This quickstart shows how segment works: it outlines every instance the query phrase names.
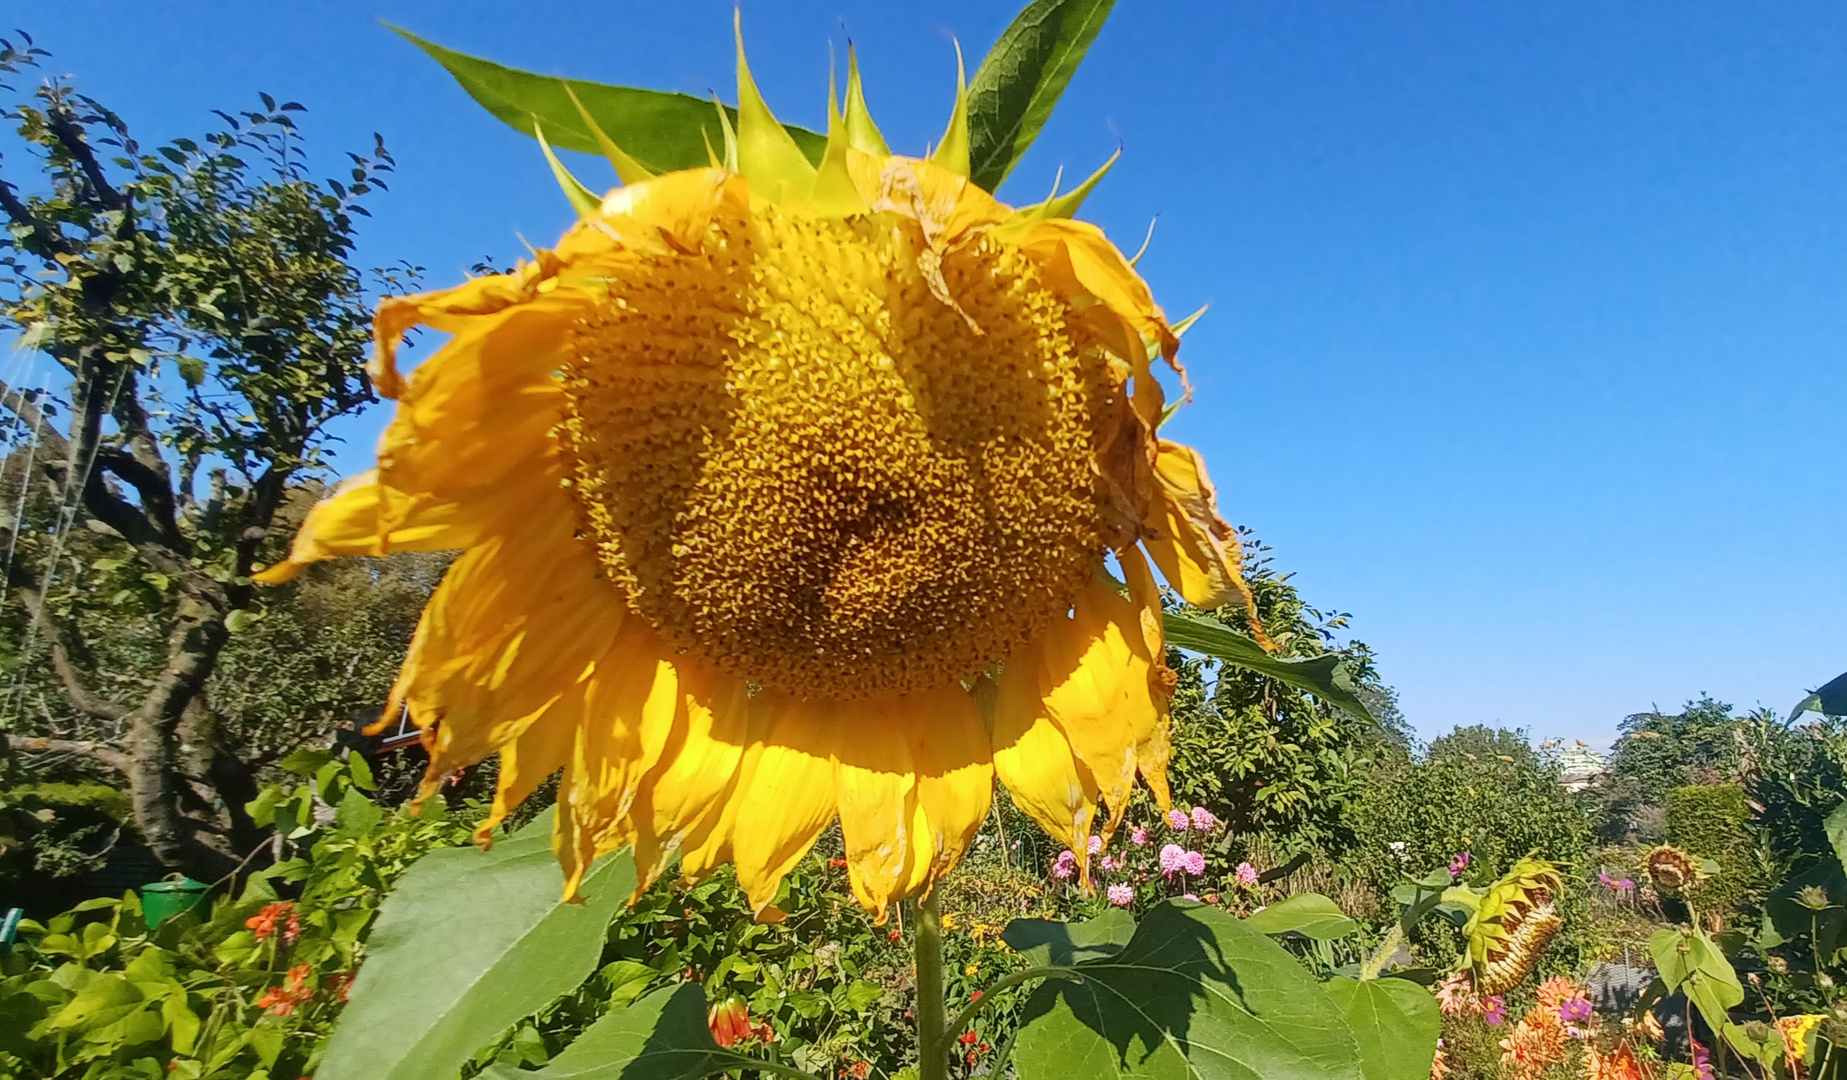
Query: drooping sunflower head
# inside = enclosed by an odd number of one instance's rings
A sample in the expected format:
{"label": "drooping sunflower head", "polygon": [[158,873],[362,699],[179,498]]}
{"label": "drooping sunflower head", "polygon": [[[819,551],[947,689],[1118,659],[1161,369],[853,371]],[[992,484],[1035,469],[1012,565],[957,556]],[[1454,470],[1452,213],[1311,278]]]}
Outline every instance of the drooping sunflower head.
{"label": "drooping sunflower head", "polygon": [[[927,890],[957,859],[984,815],[997,773],[1019,805],[1075,851],[1119,822],[1139,775],[1165,805],[1167,672],[1152,562],[1186,600],[1206,607],[1249,602],[1235,533],[1219,517],[1198,455],[1155,434],[1166,403],[1153,366],[1173,363],[1178,337],[1127,260],[1096,228],[1069,218],[1083,192],[1014,210],[970,181],[963,104],[929,160],[891,154],[865,110],[856,68],[818,160],[809,160],[758,96],[740,49],[738,125],[725,124],[710,167],[650,176],[588,118],[626,184],[595,200],[551,159],[584,218],[531,264],[446,291],[388,301],[380,310],[375,382],[399,409],[379,448],[379,467],[315,509],[273,581],[330,555],[450,548],[463,552],[427,609],[394,693],[423,731],[433,778],[500,753],[495,820],[562,768],[556,844],[572,885],[598,854],[632,844],[646,884],[676,856],[689,876],[733,860],[754,904],[767,906],[781,878],[832,820],[840,820],[854,892],[870,909]],[[406,378],[393,359],[400,336],[418,322],[455,336]]]}
{"label": "drooping sunflower head", "polygon": [[1531,974],[1546,949],[1563,924],[1556,911],[1556,897],[1563,887],[1563,877],[1557,864],[1529,856],[1516,862],[1480,899],[1465,928],[1468,955],[1479,993],[1486,995],[1501,994],[1516,987]]}
{"label": "drooping sunflower head", "polygon": [[1676,847],[1663,844],[1646,851],[1642,859],[1642,869],[1650,884],[1659,894],[1672,898],[1679,898],[1686,889],[1697,882],[1702,875],[1700,866],[1693,857]]}

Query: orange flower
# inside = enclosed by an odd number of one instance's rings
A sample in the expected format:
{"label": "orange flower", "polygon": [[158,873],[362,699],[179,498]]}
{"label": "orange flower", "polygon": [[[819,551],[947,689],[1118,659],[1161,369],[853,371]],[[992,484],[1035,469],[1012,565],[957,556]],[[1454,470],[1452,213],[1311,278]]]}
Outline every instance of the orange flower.
{"label": "orange flower", "polygon": [[287,919],[284,924],[283,939],[285,945],[292,946],[299,937],[301,929],[299,915],[292,903],[284,901],[267,904],[254,916],[246,920],[245,926],[253,931],[256,941],[261,943],[275,934],[278,922]]}
{"label": "orange flower", "polygon": [[1584,990],[1578,983],[1566,976],[1558,975],[1549,978],[1540,983],[1536,991],[1537,1002],[1540,1007],[1554,1011],[1567,1000],[1585,995]]}

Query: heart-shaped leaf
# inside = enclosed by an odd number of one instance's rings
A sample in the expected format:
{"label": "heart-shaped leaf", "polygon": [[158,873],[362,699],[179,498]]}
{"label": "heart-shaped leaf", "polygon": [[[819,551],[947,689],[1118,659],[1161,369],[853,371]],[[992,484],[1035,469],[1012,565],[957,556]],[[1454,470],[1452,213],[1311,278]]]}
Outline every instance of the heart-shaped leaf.
{"label": "heart-shaped leaf", "polygon": [[610,918],[637,886],[635,868],[627,851],[605,858],[585,876],[582,904],[562,904],[563,877],[550,845],[551,811],[485,852],[469,847],[436,850],[421,858],[404,873],[382,906],[350,996],[315,1075],[320,1080],[413,1080],[454,1075],[483,1046],[521,1019],[579,985],[594,969]]}
{"label": "heart-shaped leaf", "polygon": [[755,1061],[720,1049],[707,1026],[705,993],[699,984],[687,982],[646,994],[625,1008],[607,1013],[539,1071],[525,1071],[500,1064],[481,1074],[489,1080],[695,1080],[724,1068],[750,1068]]}
{"label": "heart-shaped leaf", "polygon": [[1294,933],[1320,940],[1331,940],[1347,936],[1360,930],[1359,924],[1350,918],[1328,897],[1315,893],[1305,893],[1288,897],[1246,918],[1244,924],[1267,935]]}
{"label": "heart-shaped leaf", "polygon": [[1120,953],[1073,967],[1074,978],[1049,978],[1029,996],[1013,1059],[1021,1080],[1241,1080],[1363,1080],[1359,1047],[1339,1008],[1296,960],[1267,937],[1217,908],[1172,900],[1152,909]]}
{"label": "heart-shaped leaf", "polygon": [[1429,1076],[1442,1016],[1432,992],[1413,982],[1398,978],[1371,979],[1364,981],[1336,978],[1325,985],[1325,990],[1341,1010],[1358,1043],[1365,1080],[1424,1080]]}
{"label": "heart-shaped leaf", "polygon": [[1126,910],[1113,909],[1088,921],[1073,923],[1036,919],[1017,919],[1008,924],[1002,935],[1002,940],[1021,955],[1030,966],[1067,966],[1085,961],[1101,959],[1118,953],[1129,943],[1135,932],[1135,922]]}

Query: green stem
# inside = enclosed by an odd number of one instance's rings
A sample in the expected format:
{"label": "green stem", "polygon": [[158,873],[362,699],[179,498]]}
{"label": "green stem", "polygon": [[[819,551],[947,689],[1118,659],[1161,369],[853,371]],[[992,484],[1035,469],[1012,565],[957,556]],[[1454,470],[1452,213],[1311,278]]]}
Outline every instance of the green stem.
{"label": "green stem", "polygon": [[946,1011],[940,903],[939,895],[934,890],[917,905],[917,924],[914,941],[919,1080],[947,1080],[948,1058],[945,1016]]}
{"label": "green stem", "polygon": [[1002,978],[982,991],[982,996],[966,1004],[944,1030],[944,1040],[952,1041],[970,1026],[975,1017],[993,1002],[995,993],[1034,979],[1053,977],[1067,977],[1081,980],[1083,975],[1070,967],[1046,966],[1027,969]]}
{"label": "green stem", "polygon": [[789,1077],[793,1080],[821,1080],[812,1074],[798,1068],[777,1062],[741,1055],[725,1053],[711,1056],[702,1075],[712,1075],[731,1069],[746,1070]]}
{"label": "green stem", "polygon": [[1405,929],[1402,921],[1395,922],[1378,947],[1364,964],[1359,974],[1360,981],[1365,981],[1378,978],[1387,962],[1405,938]]}

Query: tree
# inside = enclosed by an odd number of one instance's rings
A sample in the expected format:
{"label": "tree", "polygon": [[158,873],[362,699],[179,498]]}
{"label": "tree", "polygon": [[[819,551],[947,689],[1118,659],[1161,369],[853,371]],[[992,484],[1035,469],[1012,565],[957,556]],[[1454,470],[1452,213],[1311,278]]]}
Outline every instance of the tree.
{"label": "tree", "polygon": [[1621,724],[1622,735],[1616,742],[1599,795],[1603,810],[1601,826],[1607,840],[1620,840],[1635,830],[1644,839],[1660,839],[1665,830],[1665,809],[1669,792],[1683,785],[1738,781],[1743,737],[1739,719],[1732,716],[1732,706],[1703,695],[1673,714],[1657,710],[1629,715]]}
{"label": "tree", "polygon": [[[0,207],[8,228],[0,240],[0,326],[18,332],[24,347],[49,356],[67,385],[0,386],[0,405],[9,413],[4,610],[13,669],[0,709],[14,753],[74,752],[124,775],[138,829],[161,864],[207,879],[223,875],[259,838],[242,805],[256,792],[249,767],[234,752],[205,690],[231,637],[260,619],[250,574],[280,543],[270,536],[293,487],[321,468],[328,423],[375,399],[362,367],[371,325],[369,296],[352,259],[356,216],[393,162],[381,142],[351,158],[350,180],[308,180],[294,118],[303,106],[262,96],[262,110],[219,114],[223,129],[143,151],[118,115],[57,79],[48,79],[15,101],[6,111],[34,164],[30,182],[14,158],[0,161]],[[114,642],[116,666],[104,666],[85,629],[104,619],[144,624],[139,640]],[[46,54],[22,34],[18,43],[0,38],[0,80],[22,81]],[[60,704],[27,701],[35,677],[53,690]]]}
{"label": "tree", "polygon": [[[1367,726],[1333,705],[1264,675],[1171,651],[1168,659],[1179,679],[1171,704],[1173,752],[1171,783],[1178,802],[1204,806],[1229,824],[1231,835],[1265,834],[1292,853],[1343,847],[1351,838],[1350,809],[1360,796],[1367,764],[1381,748],[1407,752],[1410,741],[1389,689],[1378,681],[1370,649],[1361,641],[1336,648],[1334,634],[1348,626],[1348,615],[1326,613],[1307,604],[1288,576],[1272,569],[1266,546],[1246,537],[1247,571],[1260,620],[1285,659],[1304,659],[1337,652],[1347,661],[1356,687],[1375,709],[1379,727]],[[1246,622],[1241,610],[1229,609],[1203,615],[1241,632]]]}

